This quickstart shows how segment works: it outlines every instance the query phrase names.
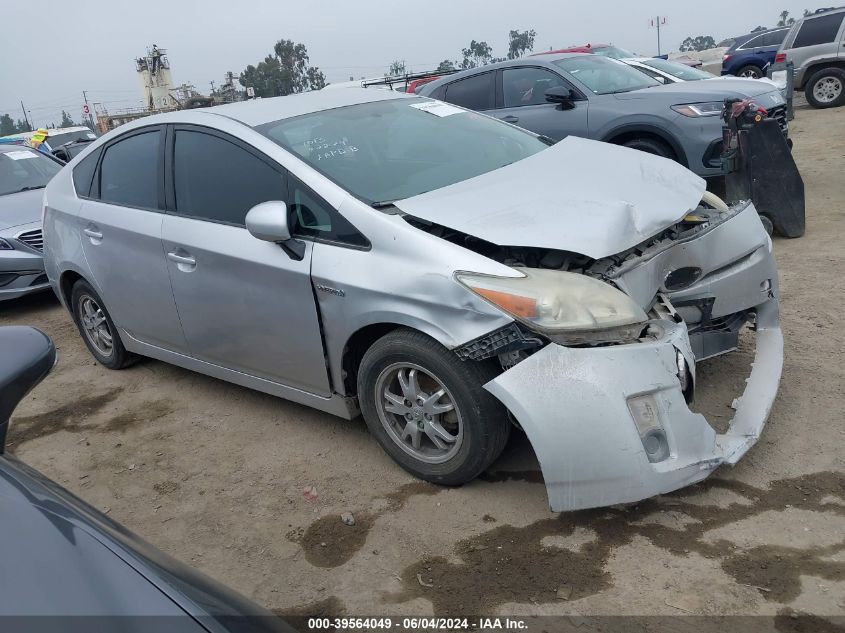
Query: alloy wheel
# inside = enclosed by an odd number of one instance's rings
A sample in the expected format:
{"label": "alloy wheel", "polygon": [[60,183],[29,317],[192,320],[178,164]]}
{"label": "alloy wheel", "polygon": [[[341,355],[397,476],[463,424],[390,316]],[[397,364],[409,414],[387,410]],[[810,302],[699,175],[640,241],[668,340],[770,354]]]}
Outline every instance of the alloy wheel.
{"label": "alloy wheel", "polygon": [[106,316],[96,300],[87,295],[83,295],[79,301],[80,311],[80,318],[85,335],[91,345],[101,354],[105,357],[110,357],[114,351],[113,339]]}
{"label": "alloy wheel", "polygon": [[446,462],[458,452],[463,441],[463,425],[460,413],[448,388],[433,374],[416,364],[403,362],[389,365],[379,375],[376,381],[376,404],[380,420],[389,437],[408,454],[423,462],[433,464]]}
{"label": "alloy wheel", "polygon": [[740,74],[740,77],[751,78],[757,79],[761,77],[760,73],[753,69],[747,69]]}
{"label": "alloy wheel", "polygon": [[834,102],[842,93],[843,87],[842,81],[836,77],[829,76],[821,79],[817,82],[813,88],[813,95],[819,102],[826,103]]}

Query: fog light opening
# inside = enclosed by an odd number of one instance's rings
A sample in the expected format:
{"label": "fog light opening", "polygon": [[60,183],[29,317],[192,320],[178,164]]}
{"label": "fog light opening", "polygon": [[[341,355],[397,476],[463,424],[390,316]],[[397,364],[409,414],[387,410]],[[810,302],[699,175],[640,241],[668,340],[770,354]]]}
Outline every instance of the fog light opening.
{"label": "fog light opening", "polygon": [[628,400],[628,406],[640,437],[648,459],[653,463],[663,461],[670,456],[669,443],[661,421],[657,402],[653,394],[647,394],[633,397]]}

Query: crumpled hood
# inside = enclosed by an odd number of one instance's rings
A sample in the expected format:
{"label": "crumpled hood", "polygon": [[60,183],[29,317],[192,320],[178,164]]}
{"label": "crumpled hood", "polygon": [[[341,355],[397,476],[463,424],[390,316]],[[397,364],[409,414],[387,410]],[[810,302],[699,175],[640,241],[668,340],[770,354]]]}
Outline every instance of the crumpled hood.
{"label": "crumpled hood", "polygon": [[0,195],[0,230],[30,223],[41,220],[42,203],[44,188],[5,195]]}
{"label": "crumpled hood", "polygon": [[596,259],[618,253],[638,244],[676,222],[688,211],[697,207],[705,190],[705,181],[675,162],[632,149],[570,136],[553,146],[521,161],[461,182],[393,203],[402,211],[415,217],[451,228],[499,245],[548,248],[576,252]]}

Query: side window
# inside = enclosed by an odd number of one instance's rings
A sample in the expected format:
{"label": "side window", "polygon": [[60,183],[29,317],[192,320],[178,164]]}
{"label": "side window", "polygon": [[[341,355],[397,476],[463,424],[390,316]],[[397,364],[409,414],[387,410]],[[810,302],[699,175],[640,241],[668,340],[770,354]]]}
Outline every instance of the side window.
{"label": "side window", "polygon": [[805,20],[796,36],[792,48],[798,48],[829,43],[834,41],[841,25],[845,13],[842,12],[834,14],[830,14]]}
{"label": "side window", "polygon": [[788,33],[788,29],[782,29],[784,30],[774,31],[765,35],[763,43],[764,46],[779,46],[783,41]]}
{"label": "side window", "polygon": [[302,237],[307,237],[346,244],[365,248],[370,246],[369,241],[345,218],[309,188],[292,176],[289,179],[289,211],[294,225],[293,234]]}
{"label": "side window", "polygon": [[494,86],[495,72],[487,72],[454,82],[447,85],[444,100],[454,104],[468,109],[481,111],[493,109],[495,105],[495,91]]}
{"label": "side window", "polygon": [[632,66],[637,70],[662,83],[666,83],[667,81],[665,77],[657,72],[653,70],[646,68],[642,66]]}
{"label": "side window", "polygon": [[270,200],[286,200],[287,192],[283,173],[241,147],[216,135],[195,131],[177,129],[175,134],[173,164],[176,213],[207,220],[243,226],[247,212],[255,205]]}
{"label": "side window", "polygon": [[98,159],[100,155],[101,151],[94,151],[80,162],[73,170],[72,177],[77,196],[87,198],[90,194],[91,186]]}
{"label": "side window", "polygon": [[741,45],[738,50],[749,50],[754,48],[759,47],[764,45],[764,41],[765,35],[759,35],[752,38]]}
{"label": "side window", "polygon": [[546,104],[545,93],[549,88],[566,85],[563,79],[557,75],[545,69],[528,67],[504,69],[503,74],[503,87],[504,107],[508,108],[529,105]]}
{"label": "side window", "polygon": [[125,138],[107,147],[100,168],[100,188],[99,197],[101,201],[138,208],[159,209],[159,164],[161,131],[157,129]]}

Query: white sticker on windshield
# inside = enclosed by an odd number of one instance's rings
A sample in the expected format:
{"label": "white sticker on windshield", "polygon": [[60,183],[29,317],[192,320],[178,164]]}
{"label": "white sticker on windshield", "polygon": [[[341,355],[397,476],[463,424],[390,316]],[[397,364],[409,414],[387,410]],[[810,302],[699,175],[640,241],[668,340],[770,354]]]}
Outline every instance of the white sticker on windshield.
{"label": "white sticker on windshield", "polygon": [[37,156],[34,152],[26,150],[19,150],[5,153],[6,156],[13,160],[21,160],[34,158]]}
{"label": "white sticker on windshield", "polygon": [[466,112],[465,110],[442,102],[432,101],[428,102],[410,104],[412,107],[431,114],[441,117],[443,117]]}

